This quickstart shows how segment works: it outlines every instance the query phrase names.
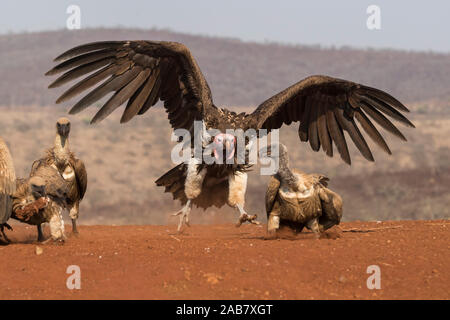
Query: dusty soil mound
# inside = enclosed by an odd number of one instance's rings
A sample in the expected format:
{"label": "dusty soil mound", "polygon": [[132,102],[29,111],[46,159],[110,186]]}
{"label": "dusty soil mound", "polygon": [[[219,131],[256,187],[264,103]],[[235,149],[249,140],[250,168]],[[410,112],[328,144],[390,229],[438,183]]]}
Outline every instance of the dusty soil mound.
{"label": "dusty soil mound", "polygon": [[[283,231],[280,239],[264,241],[264,227],[246,225],[238,229],[231,224],[193,226],[181,234],[175,234],[175,226],[81,226],[79,237],[70,237],[64,245],[49,244],[43,245],[35,243],[36,229],[19,225],[8,234],[13,244],[0,247],[0,299],[47,299],[51,298],[70,299],[236,299],[450,299],[450,224],[448,220],[434,221],[361,222],[343,223],[317,240],[310,232],[295,235],[288,231]],[[68,290],[65,284],[69,276],[66,272],[68,265],[78,265],[81,270],[81,290]],[[368,290],[367,285],[367,268],[371,265],[378,265],[381,271],[381,290]]]}

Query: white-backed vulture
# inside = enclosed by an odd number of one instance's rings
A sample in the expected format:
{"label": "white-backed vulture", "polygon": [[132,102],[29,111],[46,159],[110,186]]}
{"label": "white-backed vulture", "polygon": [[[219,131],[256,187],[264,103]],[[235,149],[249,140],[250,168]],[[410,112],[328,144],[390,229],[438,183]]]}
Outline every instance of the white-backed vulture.
{"label": "white-backed vulture", "polygon": [[[298,133],[301,141],[309,141],[313,150],[318,151],[321,146],[328,156],[333,156],[333,141],[343,161],[350,164],[350,157],[344,133],[346,131],[362,154],[368,161],[374,161],[371,151],[356,122],[358,122],[370,138],[387,153],[391,152],[384,139],[371,121],[377,122],[381,127],[403,140],[407,140],[387,117],[409,126],[414,125],[400,113],[409,111],[404,105],[386,92],[350,81],[320,75],[310,76],[289,87],[260,104],[253,113],[237,113],[214,106],[210,89],[198,65],[188,48],[180,43],[160,41],[105,41],[80,45],[65,52],[56,58],[60,63],[45,74],[50,75],[66,72],[50,84],[50,88],[57,87],[85,75],[84,79],[76,83],[59,97],[56,102],[61,103],[98,84],[99,84],[71,108],[71,115],[80,112],[107,95],[113,93],[92,119],[92,124],[101,121],[121,105],[127,102],[121,119],[122,123],[146,112],[159,100],[163,101],[172,129],[188,129],[192,135],[195,120],[202,121],[205,130],[215,129],[219,132],[214,136],[215,148],[226,146],[226,156],[237,157],[234,151],[237,139],[225,131],[229,129],[255,130],[264,129],[269,131],[296,122],[300,122]],[[185,205],[177,214],[181,214],[179,228],[187,221],[192,204],[206,208],[213,205],[220,206],[226,203],[240,211],[239,224],[245,221],[254,222],[255,216],[249,216],[243,208],[247,181],[246,164],[207,163],[200,158],[177,166],[156,181],[157,186],[164,186],[166,192],[170,192]],[[210,142],[206,134],[202,134],[202,148]],[[215,151],[215,159],[223,158]]]}
{"label": "white-backed vulture", "polygon": [[318,234],[340,223],[343,211],[342,204],[342,199],[339,195],[327,188],[329,179],[325,176],[320,174],[307,174],[298,170],[289,168],[289,162],[287,149],[283,144],[279,144],[278,164],[279,164],[277,173],[270,178],[265,198],[265,203],[268,222],[268,233],[273,235],[278,230],[280,225],[289,226],[299,233],[305,226],[309,229]]}
{"label": "white-backed vulture", "polygon": [[4,141],[0,136],[0,230],[1,234],[6,242],[10,242],[4,231],[4,228],[11,229],[11,228],[7,222],[11,215],[12,205],[12,201],[11,197],[15,191],[16,187],[16,178],[14,166],[12,158],[9,149]]}
{"label": "white-backed vulture", "polygon": [[56,135],[53,147],[47,150],[47,153],[45,157],[34,162],[32,167],[30,176],[33,176],[38,167],[47,165],[52,167],[59,171],[63,178],[67,181],[69,189],[67,203],[70,217],[72,221],[72,233],[78,233],[76,222],[79,215],[79,205],[85,194],[87,187],[87,173],[83,161],[75,157],[74,153],[70,150],[69,141],[69,137],[71,125],[69,119],[65,118],[60,118],[56,123]]}
{"label": "white-backed vulture", "polygon": [[34,175],[26,179],[17,179],[16,191],[13,196],[12,218],[28,224],[37,226],[38,234],[38,241],[44,241],[41,225],[43,223],[49,223],[50,229],[51,239],[63,241],[65,239],[64,228],[64,222],[62,218],[62,211],[66,205],[67,194],[69,190],[67,183],[56,169],[48,166],[41,166],[35,170]]}

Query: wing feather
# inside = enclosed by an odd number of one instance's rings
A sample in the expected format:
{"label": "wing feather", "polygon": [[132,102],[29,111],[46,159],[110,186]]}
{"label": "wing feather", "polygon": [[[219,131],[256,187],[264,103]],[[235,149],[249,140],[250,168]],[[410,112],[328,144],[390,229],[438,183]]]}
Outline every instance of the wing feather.
{"label": "wing feather", "polygon": [[333,109],[327,109],[326,120],[327,118],[327,127],[331,137],[335,143],[339,153],[341,157],[347,164],[351,164],[351,160],[348,149],[346,141],[342,129],[339,125],[334,114]]}
{"label": "wing feather", "polygon": [[[351,161],[346,140],[343,131],[346,131],[362,155],[369,161],[374,161],[372,153],[354,118],[371,139],[386,152],[391,154],[389,147],[371,120],[375,121],[384,129],[403,140],[407,140],[403,134],[390,122],[389,117],[409,127],[415,127],[401,112],[408,112],[407,108],[400,102],[386,92],[349,81],[325,76],[318,75],[306,78],[289,87],[260,104],[256,110],[246,118],[246,128],[264,128],[268,130],[278,129],[283,124],[287,124],[300,120],[298,131],[300,141],[309,141],[312,149],[318,151],[321,145],[327,155],[332,156],[334,142],[342,159],[350,165]],[[296,108],[295,112],[292,108]]]}
{"label": "wing feather", "polygon": [[347,131],[355,144],[365,158],[370,161],[374,161],[372,154],[364,138],[355,123],[353,118],[347,119],[344,115],[343,109],[334,108],[334,111],[336,118],[343,130]]}
{"label": "wing feather", "polygon": [[300,139],[302,142],[308,141],[309,118],[312,109],[309,105],[308,100],[310,99],[307,95],[304,99],[305,109],[303,113],[299,127],[299,131],[298,131]]}
{"label": "wing feather", "polygon": [[399,138],[404,141],[408,141],[407,140],[404,136],[387,118],[382,114],[371,106],[366,104],[363,101],[361,104],[362,111],[363,110],[381,126],[386,130]]}
{"label": "wing feather", "polygon": [[126,107],[121,119],[120,123],[126,123],[137,114],[142,106],[150,95],[157,79],[159,75],[159,69],[155,69],[147,79],[145,83],[140,90],[135,92],[135,97],[129,99],[129,103]]}
{"label": "wing feather", "polygon": [[93,62],[97,62],[106,58],[110,58],[115,56],[116,52],[114,49],[105,49],[103,50],[96,51],[77,56],[65,61],[59,64],[44,74],[47,75],[53,75],[77,67],[87,65]]}
{"label": "wing feather", "polygon": [[327,108],[326,110],[326,105],[321,101],[318,106],[318,119],[317,124],[320,143],[321,144],[323,149],[326,153],[328,156],[332,157],[333,153],[332,141],[331,140],[327,125],[326,114]]}
{"label": "wing feather", "polygon": [[362,127],[365,131],[377,145],[387,153],[392,155],[392,153],[382,136],[368,118],[364,113],[362,110],[359,109],[355,111],[355,117],[361,125]]}
{"label": "wing feather", "polygon": [[15,170],[12,158],[9,149],[1,137],[0,140],[0,194],[12,195],[15,191],[16,185],[16,177]]}
{"label": "wing feather", "polygon": [[[135,77],[126,85],[112,96],[104,106],[100,109],[94,117],[91,122],[96,123],[104,119],[123,103],[129,99],[140,87],[147,79],[150,73],[150,69],[146,69],[142,71]],[[133,70],[139,70],[138,68]]]}
{"label": "wing feather", "polygon": [[75,68],[65,73],[59,77],[47,87],[54,88],[58,87],[79,77],[105,66],[110,64],[113,60],[110,58],[106,58],[100,60],[89,63]]}
{"label": "wing feather", "polygon": [[403,112],[409,112],[409,109],[405,107],[402,103],[395,98],[389,94],[381,90],[374,88],[366,86],[360,85],[360,88],[356,90],[359,93],[361,93],[370,97],[376,97],[380,99],[381,101],[385,101],[389,103],[392,106]]}
{"label": "wing feather", "polygon": [[139,110],[138,114],[140,115],[144,113],[151,107],[156,104],[156,103],[158,100],[160,95],[161,81],[160,77],[157,77],[156,82],[150,94],[142,108]]}
{"label": "wing feather", "polygon": [[387,115],[400,122],[410,127],[414,127],[414,125],[405,117],[394,108],[389,105],[381,100],[375,97],[371,98],[368,98],[363,96],[359,96],[360,100],[373,107],[381,111]]}
{"label": "wing feather", "polygon": [[[115,92],[112,96],[94,117],[91,122],[101,121],[122,104],[127,104],[121,118],[121,122],[127,122],[136,115],[143,114],[160,99],[164,101],[164,106],[168,110],[170,122],[176,127],[182,123],[190,127],[194,120],[202,118],[209,109],[216,108],[213,104],[210,89],[197,63],[188,49],[180,43],[159,41],[106,41],[85,44],[69,50],[54,59],[61,62],[45,74],[52,75],[63,72],[65,73],[48,86],[54,88],[85,75],[86,77],[78,82],[59,97],[56,102],[60,103],[69,99],[94,86],[96,86],[73,106],[69,113],[74,114],[85,109],[108,94]],[[188,119],[181,121],[180,112]],[[174,120],[170,117],[174,115],[178,117]],[[142,70],[147,70],[143,75]]]}
{"label": "wing feather", "polygon": [[118,65],[110,65],[102,69],[87,77],[81,81],[74,85],[62,94],[56,101],[57,104],[65,101],[80,93],[85,90],[89,88],[110,76],[119,71],[121,67]]}
{"label": "wing feather", "polygon": [[88,94],[75,104],[70,111],[71,114],[75,114],[83,110],[113,91],[118,91],[130,82],[131,82],[136,75],[140,73],[141,69],[139,68],[133,68],[118,76],[114,76],[110,78]]}
{"label": "wing feather", "polygon": [[95,42],[89,43],[74,47],[74,48],[70,49],[56,57],[54,60],[55,62],[65,60],[70,58],[74,56],[84,54],[84,53],[93,51],[108,48],[119,48],[123,47],[123,41],[102,41],[100,42]]}
{"label": "wing feather", "polygon": [[310,106],[311,110],[309,120],[308,136],[311,147],[315,152],[319,151],[320,147],[320,143],[318,133],[317,123],[318,119],[318,106],[315,102],[315,101],[311,99],[307,101],[311,101]]}

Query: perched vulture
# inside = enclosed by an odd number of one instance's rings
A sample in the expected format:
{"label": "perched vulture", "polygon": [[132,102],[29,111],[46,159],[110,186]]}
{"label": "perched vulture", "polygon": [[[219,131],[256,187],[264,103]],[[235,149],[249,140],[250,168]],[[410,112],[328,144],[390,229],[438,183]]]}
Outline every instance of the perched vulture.
{"label": "perched vulture", "polygon": [[[214,156],[217,160],[235,158],[236,136],[226,132],[227,129],[257,130],[262,129],[269,131],[296,122],[301,122],[298,129],[300,141],[308,141],[315,152],[321,147],[328,156],[333,156],[333,141],[343,161],[350,164],[350,157],[344,133],[346,131],[364,157],[370,161],[375,161],[357,123],[378,146],[390,155],[390,149],[372,121],[402,140],[407,140],[388,118],[409,126],[414,126],[401,112],[408,112],[407,108],[395,98],[380,90],[349,81],[320,75],[310,76],[294,84],[260,104],[252,113],[236,113],[214,105],[210,89],[198,65],[188,48],[182,44],[173,42],[141,41],[108,41],[84,44],[71,49],[58,56],[55,60],[61,62],[45,74],[52,75],[65,72],[48,87],[58,87],[82,76],[86,76],[63,93],[56,102],[61,103],[92,87],[95,87],[73,106],[69,113],[74,114],[85,109],[107,95],[113,93],[90,122],[96,123],[104,119],[117,108],[127,102],[120,122],[127,122],[136,115],[142,115],[160,100],[163,101],[172,128],[193,131],[195,120],[203,122],[204,133],[214,128],[219,132],[214,135]],[[185,205],[177,214],[181,214],[179,228],[188,221],[188,215],[193,204],[206,208],[213,205],[220,206],[226,203],[240,211],[239,224],[245,221],[254,222],[256,216],[249,216],[244,209],[244,199],[247,182],[247,164],[207,163],[193,156],[191,161],[178,165],[156,181],[158,186],[164,186],[166,192],[170,192]],[[203,149],[210,141],[211,135],[201,134]]]}
{"label": "perched vulture", "polygon": [[268,233],[273,235],[276,231],[282,225],[290,227],[299,233],[305,226],[317,234],[319,234],[335,225],[339,224],[342,216],[342,200],[340,196],[327,188],[329,179],[323,175],[317,174],[307,174],[295,169],[290,170],[287,149],[283,144],[279,144],[278,167],[277,173],[270,179],[266,193],[265,201],[268,224]]}
{"label": "perched vulture", "polygon": [[35,170],[41,166],[50,166],[59,171],[59,172],[68,184],[69,189],[67,203],[70,217],[72,220],[72,233],[78,233],[76,224],[79,214],[79,205],[85,194],[87,187],[87,172],[83,162],[75,157],[74,153],[70,150],[69,141],[69,136],[71,124],[67,118],[59,118],[56,124],[56,135],[54,145],[52,148],[48,149],[45,157],[34,162],[32,168],[30,176],[34,176]]}
{"label": "perched vulture", "polygon": [[2,138],[0,138],[0,230],[1,234],[6,242],[10,242],[4,231],[4,228],[11,229],[11,228],[7,222],[11,215],[12,205],[12,201],[11,197],[15,191],[16,187],[16,179],[14,166],[12,158],[8,148],[6,144]]}
{"label": "perched vulture", "polygon": [[66,206],[66,201],[68,190],[68,185],[56,169],[48,166],[41,166],[35,170],[34,174],[27,179],[17,179],[17,184],[16,191],[13,196],[12,218],[28,224],[37,226],[38,234],[38,241],[42,242],[44,239],[41,227],[41,223],[49,223],[51,236],[53,240],[65,240],[64,229],[64,222],[62,218],[62,211]]}

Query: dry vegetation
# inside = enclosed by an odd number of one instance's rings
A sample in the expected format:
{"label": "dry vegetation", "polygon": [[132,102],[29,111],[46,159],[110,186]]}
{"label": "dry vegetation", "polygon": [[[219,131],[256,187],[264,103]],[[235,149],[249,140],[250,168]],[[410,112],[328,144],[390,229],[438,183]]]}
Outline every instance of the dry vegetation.
{"label": "dry vegetation", "polygon": [[261,44],[230,39],[196,36],[153,29],[148,30],[128,29],[90,29],[75,31],[59,31],[0,36],[0,73],[3,79],[0,88],[0,104],[13,106],[18,105],[51,105],[60,91],[56,90],[49,93],[46,89],[50,81],[42,75],[52,66],[52,59],[58,54],[74,46],[91,41],[137,39],[178,41],[187,45],[195,56],[210,85],[217,105],[257,105],[275,93],[307,76],[315,74],[325,74],[360,82],[386,90],[406,103],[423,102],[417,106],[419,112],[444,111],[448,108],[450,97],[450,54],[443,54],[389,50],[360,50],[349,48],[322,48],[318,46],[288,46],[271,43]]}
{"label": "dry vegetation", "polygon": [[[450,116],[416,115],[411,115],[417,129],[403,129],[409,142],[403,143],[388,136],[393,154],[389,157],[371,143],[377,162],[369,163],[357,154],[356,148],[351,148],[353,163],[350,168],[338,158],[328,158],[323,152],[315,153],[311,151],[309,145],[298,142],[297,125],[284,128],[280,133],[281,140],[289,147],[292,165],[308,172],[318,172],[326,174],[332,179],[330,186],[344,197],[344,220],[379,220],[448,218],[450,214],[450,164],[448,160],[450,155]],[[171,200],[171,196],[155,186],[154,181],[173,166],[170,160],[171,143],[169,126],[163,108],[156,108],[143,116],[137,117],[127,125],[119,125],[120,112],[116,112],[97,126],[88,125],[94,110],[72,117],[71,147],[86,163],[89,176],[89,184],[86,197],[81,206],[81,224],[156,224],[175,223],[168,214],[179,208],[179,204]],[[44,150],[53,144],[54,125],[57,118],[66,114],[67,109],[51,107],[3,107],[0,122],[0,135],[9,143],[19,177],[28,174],[33,160],[41,156]],[[265,221],[263,198],[268,177],[259,175],[259,168],[255,167],[250,176],[247,197],[247,205],[250,212],[258,213],[261,220]],[[237,218],[236,212],[227,208],[211,208],[206,211],[194,210],[192,223],[231,222]],[[238,111],[249,110],[245,108],[233,108]]]}
{"label": "dry vegetation", "polygon": [[[418,129],[404,129],[409,142],[404,144],[389,138],[394,155],[390,158],[374,146],[376,163],[368,163],[352,149],[354,164],[350,168],[337,157],[329,159],[322,153],[313,153],[307,144],[299,144],[296,125],[282,129],[280,136],[289,149],[293,165],[308,172],[320,172],[332,177],[331,187],[343,195],[345,206],[344,218],[348,220],[401,219],[423,219],[446,218],[450,217],[450,138],[450,116],[448,112],[450,93],[450,54],[420,53],[389,50],[358,50],[349,48],[325,49],[315,46],[288,46],[270,43],[262,44],[243,42],[238,40],[187,35],[161,30],[94,29],[75,31],[62,31],[0,36],[0,71],[3,80],[0,86],[0,135],[10,144],[19,177],[28,175],[32,161],[38,158],[53,143],[54,123],[59,116],[65,115],[70,102],[64,107],[50,107],[61,90],[46,90],[51,80],[42,76],[52,65],[52,57],[75,45],[96,40],[136,39],[170,40],[185,43],[192,51],[209,81],[216,105],[256,105],[287,86],[311,74],[325,74],[354,80],[386,90],[405,102],[413,110],[412,119]],[[71,143],[74,150],[86,163],[89,174],[89,188],[81,209],[81,223],[111,224],[168,223],[168,213],[177,209],[179,204],[172,201],[170,196],[155,186],[154,181],[173,166],[170,160],[170,128],[163,109],[157,108],[125,125],[120,125],[117,112],[96,127],[88,124],[93,111],[71,118],[73,125]],[[258,175],[259,171],[256,166],[250,177],[247,198],[249,212],[257,213],[265,220],[263,199],[268,177]],[[206,214],[195,212],[193,218],[194,223],[235,221],[237,215],[232,210],[212,208]]]}

